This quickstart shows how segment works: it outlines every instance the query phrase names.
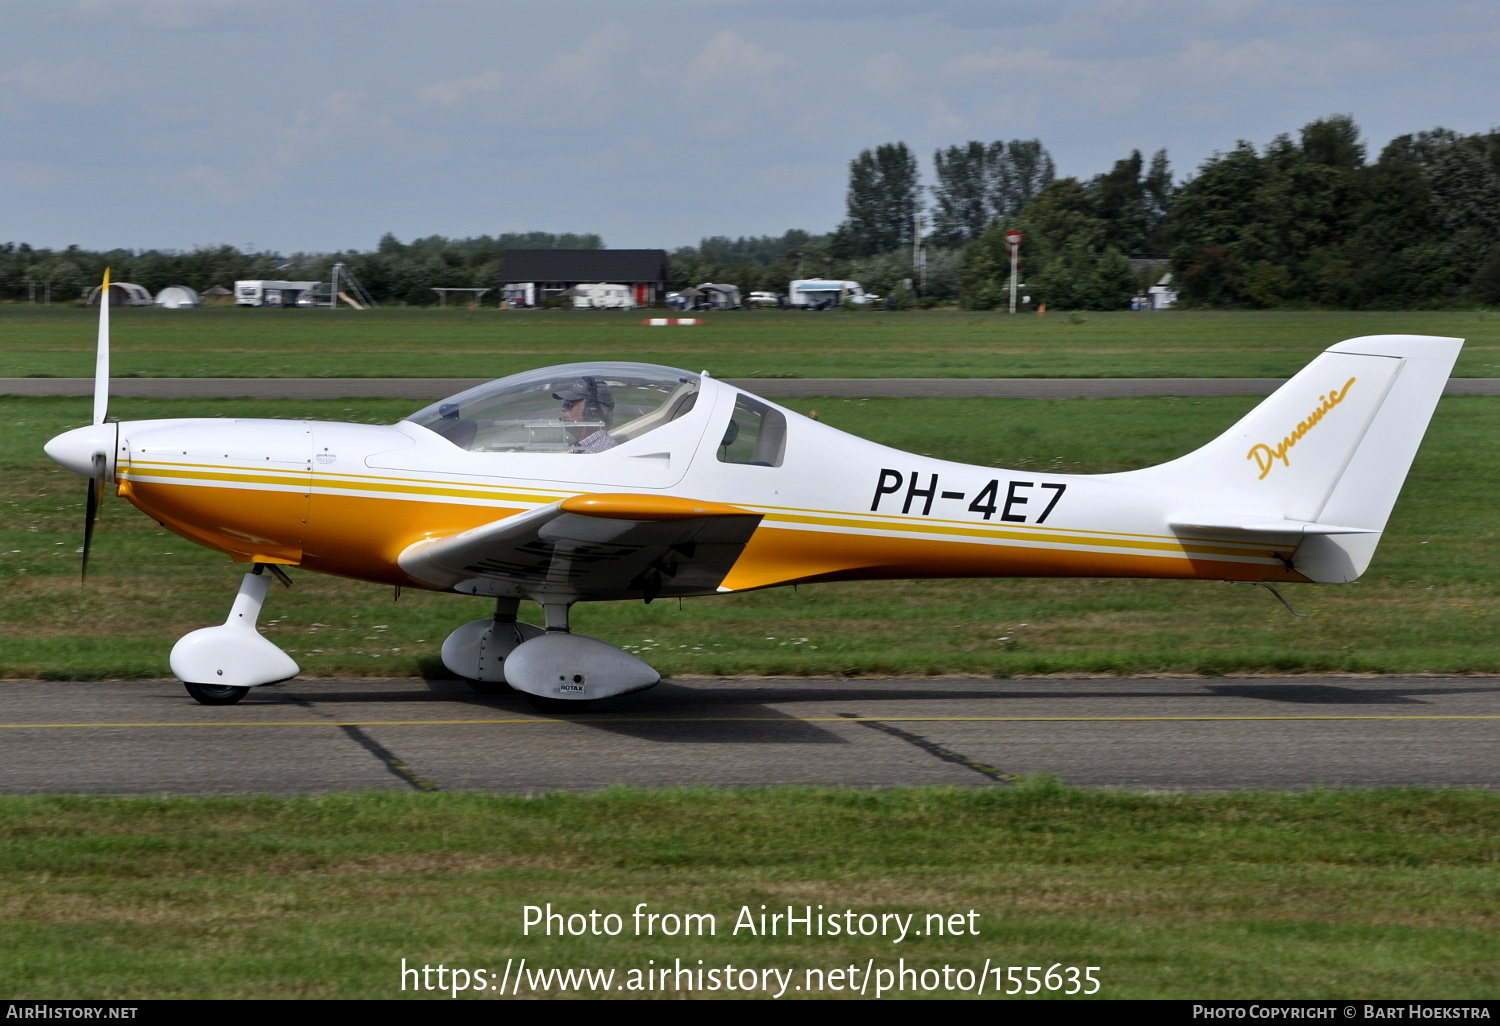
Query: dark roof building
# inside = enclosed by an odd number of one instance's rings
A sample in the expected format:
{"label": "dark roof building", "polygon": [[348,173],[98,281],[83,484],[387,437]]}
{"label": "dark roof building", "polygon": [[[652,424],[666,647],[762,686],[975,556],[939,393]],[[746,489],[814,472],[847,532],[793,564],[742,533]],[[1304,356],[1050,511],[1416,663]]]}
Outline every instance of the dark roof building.
{"label": "dark roof building", "polygon": [[629,285],[634,292],[637,305],[649,305],[664,295],[669,277],[667,254],[665,250],[603,250],[513,249],[505,253],[500,276],[501,284],[535,284],[540,299],[558,297],[576,285],[590,283],[611,283]]}

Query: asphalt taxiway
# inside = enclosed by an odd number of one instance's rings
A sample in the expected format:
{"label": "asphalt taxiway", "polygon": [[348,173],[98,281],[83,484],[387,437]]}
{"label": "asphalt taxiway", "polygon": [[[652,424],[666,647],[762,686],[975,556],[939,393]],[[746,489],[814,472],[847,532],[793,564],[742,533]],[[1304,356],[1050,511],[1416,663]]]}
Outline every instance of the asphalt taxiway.
{"label": "asphalt taxiway", "polygon": [[[769,399],[823,397],[846,398],[1133,398],[1155,396],[1265,396],[1276,390],[1286,379],[1269,378],[729,378],[729,384]],[[143,398],[283,398],[287,399],[400,398],[429,403],[487,382],[480,378],[116,378],[109,383],[112,396]],[[92,378],[0,378],[0,395],[37,396],[90,396],[95,385]],[[1500,395],[1500,378],[1451,378],[1444,392],[1450,395]]]}
{"label": "asphalt taxiway", "polygon": [[1007,786],[1019,776],[1047,771],[1074,785],[1152,790],[1294,789],[1351,786],[1500,786],[1500,678],[1490,677],[1062,678],[1058,679],[677,679],[573,717],[540,716],[516,693],[484,698],[449,680],[298,681],[257,689],[235,707],[199,707],[175,681],[77,683],[0,681],[0,793],[305,793],[367,789],[539,791],[610,786],[814,784],[859,787],[911,785]]}

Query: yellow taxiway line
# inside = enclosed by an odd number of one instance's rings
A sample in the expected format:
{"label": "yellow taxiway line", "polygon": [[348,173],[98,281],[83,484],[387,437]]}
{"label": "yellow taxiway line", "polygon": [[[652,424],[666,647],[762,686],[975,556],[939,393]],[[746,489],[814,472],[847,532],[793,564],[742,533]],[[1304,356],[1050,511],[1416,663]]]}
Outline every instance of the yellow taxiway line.
{"label": "yellow taxiway line", "polygon": [[503,719],[411,720],[403,721],[268,720],[58,723],[0,723],[0,729],[45,729],[328,726],[337,727],[497,725],[564,723],[702,724],[717,723],[753,723],[780,724],[881,722],[950,723],[1008,723],[1179,722],[1327,721],[1473,721],[1500,720],[1500,714],[1272,715],[1217,716],[1209,715],[1161,716],[1022,716],[922,717],[918,716],[750,717],[612,717],[581,714],[569,717],[534,717]]}

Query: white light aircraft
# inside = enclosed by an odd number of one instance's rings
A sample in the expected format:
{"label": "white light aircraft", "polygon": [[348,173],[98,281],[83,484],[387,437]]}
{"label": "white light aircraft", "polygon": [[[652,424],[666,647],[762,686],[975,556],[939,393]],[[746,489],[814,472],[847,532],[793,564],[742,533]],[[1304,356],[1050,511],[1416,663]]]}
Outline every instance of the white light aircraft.
{"label": "white light aircraft", "polygon": [[[636,362],[570,364],[521,373],[463,392],[390,426],[281,420],[195,419],[108,422],[108,288],[101,308],[93,424],[58,435],[45,446],[52,459],[89,479],[83,565],[104,483],[176,534],[250,565],[225,623],[188,633],[172,649],[170,666],[196,700],[209,705],[236,703],[254,686],[290,679],[300,668],[255,627],[272,575],[288,583],[287,566],[389,585],[494,597],[494,615],[457,628],[442,645],[443,663],[482,693],[518,688],[543,710],[577,710],[592,700],[648,688],[660,679],[654,668],[618,647],[569,632],[569,610],[577,602],[710,595],[807,582],[946,577],[1136,577],[1258,582],[1351,582],[1366,570],[1460,348],[1461,339],[1399,335],[1361,337],[1335,344],[1218,438],[1179,459],[1143,470],[1088,476],[974,466],[901,452],[839,431],[703,374]],[[543,626],[517,621],[522,598],[542,606]]]}

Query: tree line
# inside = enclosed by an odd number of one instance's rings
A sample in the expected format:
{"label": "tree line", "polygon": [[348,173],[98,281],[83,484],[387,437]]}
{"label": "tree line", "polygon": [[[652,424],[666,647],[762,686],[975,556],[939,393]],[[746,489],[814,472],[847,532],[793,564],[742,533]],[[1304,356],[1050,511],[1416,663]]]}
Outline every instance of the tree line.
{"label": "tree line", "polygon": [[[923,184],[920,161],[904,142],[865,149],[850,163],[844,220],[829,234],[791,230],[779,236],[709,237],[670,253],[672,287],[724,281],[748,290],[783,291],[794,277],[858,279],[869,291],[921,302],[956,301],[970,309],[992,309],[1008,301],[1009,256],[1003,235],[1013,227],[1023,233],[1021,272],[1031,301],[1060,309],[1120,309],[1169,269],[1182,303],[1225,308],[1320,306],[1356,309],[1500,304],[1500,129],[1468,136],[1441,128],[1398,136],[1371,161],[1352,116],[1333,114],[1258,148],[1246,140],[1207,159],[1187,178],[1175,182],[1166,151],[1132,152],[1093,178],[1058,177],[1054,160],[1040,140],[976,141],[940,148],[931,155],[931,184]],[[508,248],[603,248],[599,235],[532,232],[458,239],[433,236],[404,243],[387,233],[373,251],[282,256],[220,246],[186,253],[33,249],[27,245],[0,244],[0,299],[73,298],[99,280],[104,267],[153,291],[177,283],[200,290],[246,277],[328,281],[333,263],[343,261],[380,302],[433,303],[432,286],[495,287]]]}
{"label": "tree line", "polygon": [[343,262],[379,302],[429,305],[435,302],[431,287],[496,287],[505,250],[516,248],[601,249],[604,241],[596,234],[528,232],[458,239],[433,236],[402,243],[389,233],[382,237],[373,251],[307,254],[246,253],[232,246],[200,248],[189,252],[146,250],[85,251],[75,245],[63,250],[36,249],[24,244],[0,244],[0,299],[43,302],[49,292],[53,301],[74,300],[98,284],[108,266],[114,280],[137,283],[155,293],[170,285],[186,285],[202,293],[215,285],[231,288],[235,279],[330,281],[333,264]]}
{"label": "tree line", "polygon": [[1467,135],[1440,128],[1394,138],[1371,162],[1353,117],[1334,114],[1277,137],[1260,150],[1247,141],[1209,157],[1186,181],[1174,182],[1165,149],[1146,161],[1137,150],[1089,180],[1056,176],[1054,163],[1040,141],[970,142],[933,153],[933,185],[920,184],[918,161],[902,142],[863,151],[850,165],[846,218],[830,239],[830,250],[851,260],[911,250],[923,225],[933,248],[960,249],[957,298],[968,308],[990,309],[1008,300],[1009,255],[1003,234],[1013,228],[1023,232],[1022,272],[1033,301],[1064,309],[1119,309],[1169,267],[1178,296],[1188,305],[1229,308],[1266,308],[1287,305],[1350,308],[1405,308],[1500,303],[1500,130]]}

